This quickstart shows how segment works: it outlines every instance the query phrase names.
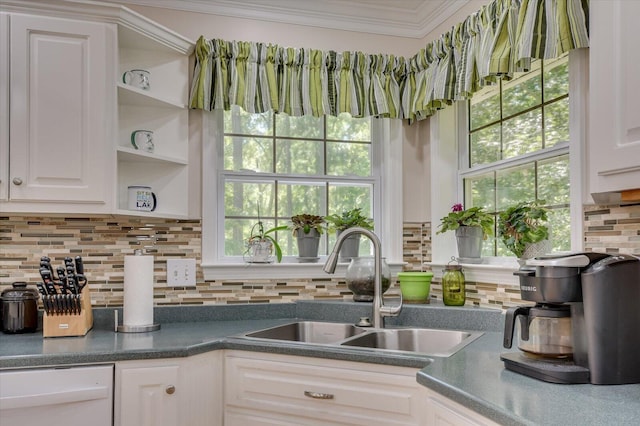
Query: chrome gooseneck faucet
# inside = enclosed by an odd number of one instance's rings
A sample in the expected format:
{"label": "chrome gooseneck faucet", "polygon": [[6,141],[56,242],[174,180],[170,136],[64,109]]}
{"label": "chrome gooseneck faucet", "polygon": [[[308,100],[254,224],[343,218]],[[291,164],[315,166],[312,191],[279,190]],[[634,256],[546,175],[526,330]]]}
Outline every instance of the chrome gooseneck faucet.
{"label": "chrome gooseneck faucet", "polygon": [[394,307],[384,306],[382,286],[382,265],[381,244],[379,238],[371,231],[361,227],[352,227],[341,232],[331,253],[327,259],[323,269],[326,273],[334,274],[338,259],[338,254],[343,243],[346,238],[354,234],[360,234],[365,236],[370,239],[374,247],[374,292],[372,314],[374,328],[384,328],[384,323],[383,318],[387,316],[397,316],[400,312],[402,308],[402,296],[401,296],[399,305]]}

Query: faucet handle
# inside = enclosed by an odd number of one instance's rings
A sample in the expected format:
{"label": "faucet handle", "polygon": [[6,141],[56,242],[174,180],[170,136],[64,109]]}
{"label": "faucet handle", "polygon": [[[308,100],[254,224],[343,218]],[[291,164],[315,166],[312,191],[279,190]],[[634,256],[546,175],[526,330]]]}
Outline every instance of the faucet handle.
{"label": "faucet handle", "polygon": [[403,305],[403,298],[401,292],[400,295],[400,303],[396,306],[385,306],[383,302],[380,308],[380,314],[383,316],[398,316],[402,309]]}

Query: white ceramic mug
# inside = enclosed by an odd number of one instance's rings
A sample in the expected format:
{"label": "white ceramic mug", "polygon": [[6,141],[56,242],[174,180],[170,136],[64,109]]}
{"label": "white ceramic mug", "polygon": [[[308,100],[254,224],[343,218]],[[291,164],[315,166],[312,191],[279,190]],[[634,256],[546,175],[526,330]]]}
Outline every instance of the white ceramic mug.
{"label": "white ceramic mug", "polygon": [[153,132],[148,130],[134,130],[131,135],[131,144],[137,149],[152,153],[154,151]]}
{"label": "white ceramic mug", "polygon": [[156,195],[149,186],[134,185],[128,187],[128,209],[136,211],[153,211],[156,209],[157,203]]}
{"label": "white ceramic mug", "polygon": [[123,74],[123,82],[126,84],[145,90],[150,90],[150,72],[146,70],[138,69],[133,70],[127,71]]}

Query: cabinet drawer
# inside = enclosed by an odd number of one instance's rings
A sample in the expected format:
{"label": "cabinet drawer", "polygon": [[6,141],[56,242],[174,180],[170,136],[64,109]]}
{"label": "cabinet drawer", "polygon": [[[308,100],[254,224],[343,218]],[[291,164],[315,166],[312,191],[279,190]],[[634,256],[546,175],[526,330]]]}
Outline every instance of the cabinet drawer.
{"label": "cabinet drawer", "polygon": [[358,363],[332,362],[340,367],[328,366],[326,362],[313,364],[304,363],[295,357],[286,357],[281,361],[228,356],[225,365],[226,405],[297,416],[303,424],[311,424],[316,420],[341,424],[419,424],[422,416],[420,390],[415,378],[415,369],[404,369],[405,375],[384,372],[384,367]]}

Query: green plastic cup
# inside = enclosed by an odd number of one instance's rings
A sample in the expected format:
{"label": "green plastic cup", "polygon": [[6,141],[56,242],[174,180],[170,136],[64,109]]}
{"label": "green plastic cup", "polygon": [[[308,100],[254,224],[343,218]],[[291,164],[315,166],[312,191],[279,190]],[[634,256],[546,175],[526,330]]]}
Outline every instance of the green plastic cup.
{"label": "green plastic cup", "polygon": [[426,272],[409,271],[397,273],[404,304],[405,303],[429,303],[429,298],[430,286],[433,275],[433,273],[428,271]]}

